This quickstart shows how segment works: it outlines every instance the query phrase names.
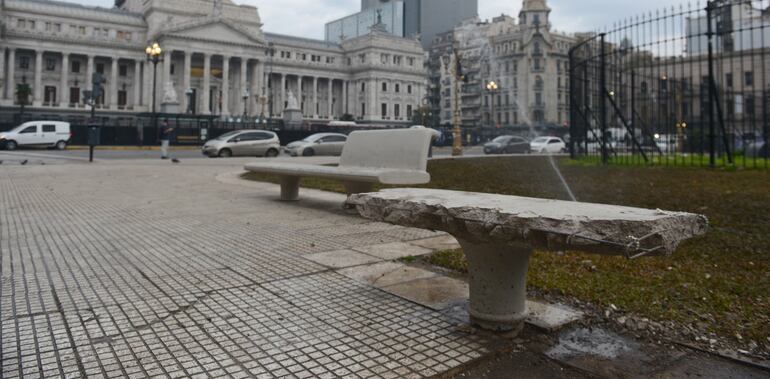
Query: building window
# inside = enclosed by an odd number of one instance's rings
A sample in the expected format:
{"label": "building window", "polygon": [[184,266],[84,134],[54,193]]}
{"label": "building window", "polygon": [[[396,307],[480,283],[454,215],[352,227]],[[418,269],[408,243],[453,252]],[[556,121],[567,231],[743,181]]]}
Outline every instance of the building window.
{"label": "building window", "polygon": [[381,106],[381,115],[383,118],[387,117],[387,105],[386,103],[382,103]]}
{"label": "building window", "polygon": [[118,106],[120,106],[125,107],[127,104],[127,91],[123,90],[119,90],[121,91],[118,91]]}
{"label": "building window", "polygon": [[412,87],[413,86],[409,85],[407,87],[407,93],[410,94],[412,93]]}
{"label": "building window", "polygon": [[46,58],[46,70],[49,71],[54,71],[56,68],[56,60],[52,58],[48,58],[47,60]]}
{"label": "building window", "polygon": [[30,57],[26,56],[21,56],[20,58],[19,65],[20,69],[24,69],[25,70],[29,69],[30,65]]}
{"label": "building window", "polygon": [[366,111],[366,103],[361,103],[361,117],[364,117],[366,112],[365,109]]}
{"label": "building window", "polygon": [[80,61],[72,61],[71,64],[71,72],[74,73],[80,73]]}
{"label": "building window", "polygon": [[80,35],[86,35],[86,27],[84,26],[79,26],[79,31]]}
{"label": "building window", "polygon": [[399,104],[395,104],[394,107],[394,116],[397,118],[401,117],[400,116],[400,106]]}
{"label": "building window", "polygon": [[104,73],[104,69],[105,67],[103,63],[100,63],[96,64],[96,72],[103,75]]}
{"label": "building window", "polygon": [[51,104],[56,102],[56,96],[57,88],[54,86],[45,86],[44,91],[44,102],[47,103]]}
{"label": "building window", "polygon": [[175,65],[172,63],[170,66],[170,74],[173,75],[175,74]]}
{"label": "building window", "polygon": [[25,29],[26,27],[26,20],[24,19],[18,19],[17,22],[17,28],[20,29]]}
{"label": "building window", "polygon": [[745,72],[745,85],[748,86],[753,86],[754,82],[753,72],[749,71]]}
{"label": "building window", "polygon": [[400,92],[400,84],[395,84],[395,92],[398,93]]}
{"label": "building window", "polygon": [[387,92],[387,84],[388,83],[384,82],[382,84],[382,90],[383,92]]}
{"label": "building window", "polygon": [[412,118],[413,110],[412,112],[412,107],[411,105],[407,105],[406,112],[407,110],[407,118],[410,119]]}
{"label": "building window", "polygon": [[75,104],[79,103],[80,101],[80,88],[78,87],[71,87],[70,90],[70,103]]}
{"label": "building window", "polygon": [[365,90],[366,83],[361,83],[361,92],[364,92]]}
{"label": "building window", "polygon": [[119,76],[124,77],[126,77],[128,74],[128,66],[126,65],[120,65],[119,68]]}
{"label": "building window", "polygon": [[726,84],[726,85],[728,88],[732,88],[733,86],[733,74],[731,73],[727,73],[725,78]]}
{"label": "building window", "polygon": [[754,98],[751,96],[746,96],[745,101],[745,111],[746,115],[750,116],[754,116],[755,112],[755,108],[754,110],[755,105]]}

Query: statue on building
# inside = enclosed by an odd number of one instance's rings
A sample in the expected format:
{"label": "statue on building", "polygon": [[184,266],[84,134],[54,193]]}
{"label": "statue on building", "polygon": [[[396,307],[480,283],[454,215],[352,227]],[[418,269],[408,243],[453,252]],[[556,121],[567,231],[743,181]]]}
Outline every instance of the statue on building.
{"label": "statue on building", "polygon": [[287,110],[298,110],[300,109],[298,101],[292,91],[289,91],[287,95]]}
{"label": "statue on building", "polygon": [[170,81],[165,83],[163,95],[161,103],[161,112],[174,114],[179,113],[180,109],[180,103],[175,89],[174,88],[173,82]]}

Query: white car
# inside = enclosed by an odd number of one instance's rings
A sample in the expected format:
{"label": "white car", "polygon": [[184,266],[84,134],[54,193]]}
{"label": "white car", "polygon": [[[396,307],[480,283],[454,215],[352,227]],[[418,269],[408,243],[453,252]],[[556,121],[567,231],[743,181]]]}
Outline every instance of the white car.
{"label": "white car", "polygon": [[0,146],[4,146],[8,150],[14,150],[18,147],[54,147],[60,150],[65,150],[72,136],[69,123],[57,121],[31,121],[23,124],[7,132],[0,132]]}
{"label": "white car", "polygon": [[347,140],[347,136],[335,133],[319,133],[310,136],[300,141],[292,142],[286,146],[286,152],[292,156],[312,156],[317,155],[340,156]]}
{"label": "white car", "polygon": [[534,153],[548,154],[552,154],[561,153],[566,151],[566,144],[561,138],[555,137],[539,137],[530,142],[530,151]]}

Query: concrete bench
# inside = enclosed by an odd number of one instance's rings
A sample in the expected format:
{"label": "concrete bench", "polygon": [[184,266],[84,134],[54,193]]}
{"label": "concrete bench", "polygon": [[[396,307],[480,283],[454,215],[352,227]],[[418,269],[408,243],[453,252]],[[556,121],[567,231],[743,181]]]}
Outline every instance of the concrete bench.
{"label": "concrete bench", "polygon": [[526,316],[526,277],[529,259],[534,249],[550,251],[572,250],[633,258],[648,256],[671,255],[682,241],[706,233],[708,221],[701,215],[607,205],[547,200],[498,195],[424,189],[393,189],[380,192],[354,195],[348,199],[348,204],[355,206],[362,217],[403,226],[444,231],[454,236],[462,246],[468,262],[470,294],[469,311],[472,323],[485,329],[519,332]]}
{"label": "concrete bench", "polygon": [[432,134],[429,130],[405,130],[369,131],[352,132],[344,147],[339,166],[335,167],[306,164],[284,163],[271,161],[248,164],[245,169],[252,172],[273,174],[281,176],[281,201],[298,201],[300,178],[305,177],[327,178],[342,181],[348,194],[364,193],[372,190],[374,183],[393,185],[411,185],[424,184],[430,182],[430,175],[426,172],[428,152]]}

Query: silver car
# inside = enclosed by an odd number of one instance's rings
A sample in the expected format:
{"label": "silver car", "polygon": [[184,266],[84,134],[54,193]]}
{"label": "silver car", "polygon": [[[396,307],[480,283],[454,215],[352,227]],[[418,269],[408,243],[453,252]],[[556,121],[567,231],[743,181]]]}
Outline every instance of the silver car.
{"label": "silver car", "polygon": [[312,156],[317,155],[340,156],[347,140],[347,136],[335,133],[318,133],[310,136],[300,141],[292,142],[286,146],[286,152],[293,156]]}
{"label": "silver car", "polygon": [[202,153],[209,157],[255,156],[275,157],[279,155],[281,147],[278,136],[274,132],[259,130],[241,130],[227,133],[215,139],[209,140],[202,148]]}

